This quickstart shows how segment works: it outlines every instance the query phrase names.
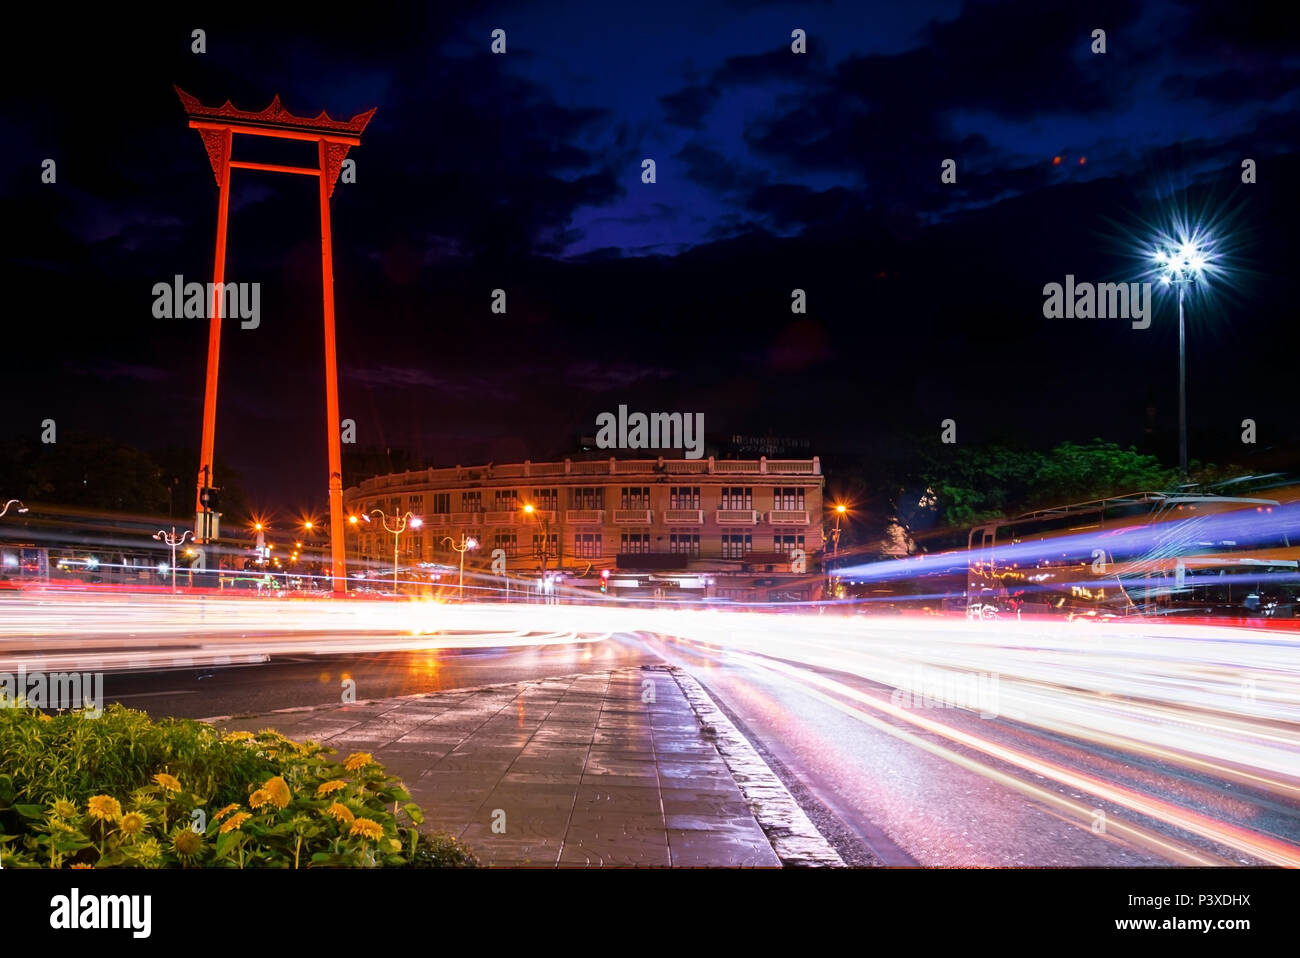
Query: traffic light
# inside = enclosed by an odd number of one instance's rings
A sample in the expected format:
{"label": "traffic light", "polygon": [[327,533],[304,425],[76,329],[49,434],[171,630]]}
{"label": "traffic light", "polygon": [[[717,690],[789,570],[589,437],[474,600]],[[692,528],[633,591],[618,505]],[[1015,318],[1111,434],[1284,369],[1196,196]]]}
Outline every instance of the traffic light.
{"label": "traffic light", "polygon": [[610,571],[607,569],[601,571],[601,579],[600,590],[602,594],[607,592]]}
{"label": "traffic light", "polygon": [[220,498],[220,490],[215,487],[204,486],[200,492],[200,502],[206,510],[216,512],[218,509]]}

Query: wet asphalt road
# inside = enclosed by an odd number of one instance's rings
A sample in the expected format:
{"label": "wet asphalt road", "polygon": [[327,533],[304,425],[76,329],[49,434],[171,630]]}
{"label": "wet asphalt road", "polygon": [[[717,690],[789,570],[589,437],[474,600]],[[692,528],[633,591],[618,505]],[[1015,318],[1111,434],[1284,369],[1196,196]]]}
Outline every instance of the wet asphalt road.
{"label": "wet asphalt road", "polygon": [[[245,714],[340,702],[342,680],[355,680],[358,700],[516,681],[668,661],[691,672],[740,726],[784,779],[821,829],[850,863],[947,866],[1151,866],[1185,864],[1259,864],[1258,860],[1230,846],[1044,777],[838,696],[826,694],[794,676],[766,668],[758,659],[648,635],[623,635],[591,643],[489,650],[372,653],[343,656],[294,656],[247,668],[106,676],[105,698],[161,716],[202,717]],[[1279,797],[1128,754],[949,708],[939,716],[946,727],[1074,769],[1107,783],[1115,782],[1215,820],[1300,845],[1300,807]],[[866,679],[803,666],[855,690],[881,691]]]}

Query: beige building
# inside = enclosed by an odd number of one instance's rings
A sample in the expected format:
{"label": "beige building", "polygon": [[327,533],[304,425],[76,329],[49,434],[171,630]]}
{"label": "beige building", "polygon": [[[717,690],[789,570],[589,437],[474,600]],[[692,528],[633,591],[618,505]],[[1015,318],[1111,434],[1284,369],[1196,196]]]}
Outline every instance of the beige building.
{"label": "beige building", "polygon": [[[355,516],[379,508],[392,517],[410,513],[423,519],[419,529],[408,529],[400,538],[400,562],[454,563],[458,556],[442,538],[474,537],[479,543],[475,565],[485,563],[494,549],[504,549],[512,574],[541,569],[544,552],[546,569],[691,570],[791,572],[790,557],[811,559],[823,549],[823,478],[818,458],[791,460],[726,460],[711,458],[572,460],[433,469],[374,477],[344,491],[345,508]],[[378,521],[351,525],[359,537],[353,546],[363,559],[392,562],[393,537]]]}

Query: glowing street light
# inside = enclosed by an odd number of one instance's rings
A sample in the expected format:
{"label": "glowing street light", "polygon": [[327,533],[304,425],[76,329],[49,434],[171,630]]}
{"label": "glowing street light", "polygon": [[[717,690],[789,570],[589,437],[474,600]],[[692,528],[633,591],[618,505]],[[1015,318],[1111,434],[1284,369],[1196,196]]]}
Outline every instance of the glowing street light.
{"label": "glowing street light", "polygon": [[17,504],[18,507],[16,511],[19,513],[25,513],[29,511],[20,500],[14,499],[9,499],[4,505],[2,509],[0,509],[0,518],[7,514],[11,506]]}
{"label": "glowing street light", "polygon": [[1186,288],[1201,279],[1208,265],[1209,253],[1199,232],[1195,232],[1189,237],[1184,237],[1176,244],[1168,244],[1157,247],[1153,256],[1162,284],[1166,286],[1176,286],[1178,290],[1179,330],[1179,457],[1180,470],[1186,479],[1188,468],[1186,409],[1186,377],[1184,300]]}
{"label": "glowing street light", "polygon": [[[847,514],[847,506],[842,503],[836,503],[834,507],[835,521],[832,531],[832,566],[838,555],[838,547],[841,531],[841,521]],[[827,588],[832,591],[833,598],[833,584],[834,580],[831,569],[827,569]]]}
{"label": "glowing street light", "polygon": [[[398,577],[399,545],[400,535],[409,525],[413,530],[422,527],[422,520],[408,511],[400,517],[393,517],[394,525],[389,524],[389,517],[380,509],[372,509],[369,515],[379,515],[385,529],[394,535],[394,559],[393,579],[394,595],[398,593]],[[368,522],[369,520],[368,514],[361,517]]]}
{"label": "glowing street light", "polygon": [[452,548],[460,554],[460,565],[458,595],[458,599],[463,602],[463,588],[464,556],[467,551],[478,548],[478,541],[472,537],[468,537],[462,532],[461,541],[458,545],[452,537],[444,537],[442,541],[450,544]]}
{"label": "glowing street light", "polygon": [[[173,526],[170,533],[160,529],[152,538],[164,542],[170,546],[172,557],[170,565],[172,592],[176,593],[176,548],[185,542],[187,537],[194,539],[194,532],[187,530],[177,537],[176,527]],[[160,571],[164,571],[164,567],[160,565]]]}

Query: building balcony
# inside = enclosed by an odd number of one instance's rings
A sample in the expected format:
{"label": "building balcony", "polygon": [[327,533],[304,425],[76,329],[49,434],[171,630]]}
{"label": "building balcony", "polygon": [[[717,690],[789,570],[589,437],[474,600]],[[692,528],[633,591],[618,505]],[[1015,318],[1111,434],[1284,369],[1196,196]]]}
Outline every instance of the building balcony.
{"label": "building balcony", "polygon": [[697,525],[702,525],[704,521],[704,511],[700,509],[667,509],[662,511],[663,519],[666,524]]}
{"label": "building balcony", "polygon": [[450,524],[454,526],[474,526],[483,523],[484,512],[456,512],[450,514]]}
{"label": "building balcony", "polygon": [[613,514],[613,522],[618,525],[650,525],[652,521],[652,509],[614,509]]}
{"label": "building balcony", "polygon": [[757,525],[760,513],[754,510],[719,509],[715,513],[717,523],[721,525]]}
{"label": "building balcony", "polygon": [[604,509],[571,509],[566,511],[566,523],[576,525],[599,525],[603,523]]}
{"label": "building balcony", "polygon": [[451,516],[446,513],[434,513],[432,514],[426,514],[421,517],[423,525],[427,527],[446,527],[449,523]]}
{"label": "building balcony", "polygon": [[501,526],[512,525],[518,522],[522,514],[519,510],[498,510],[496,511],[489,511],[484,514],[485,518],[485,524],[489,526]]}
{"label": "building balcony", "polygon": [[807,526],[809,522],[809,513],[805,510],[773,510],[768,513],[768,522],[773,525],[790,525]]}
{"label": "building balcony", "polygon": [[551,509],[547,510],[541,509],[535,509],[530,513],[526,513],[522,509],[517,513],[523,523],[527,524],[534,523],[538,525],[555,523],[557,518],[557,510]]}

